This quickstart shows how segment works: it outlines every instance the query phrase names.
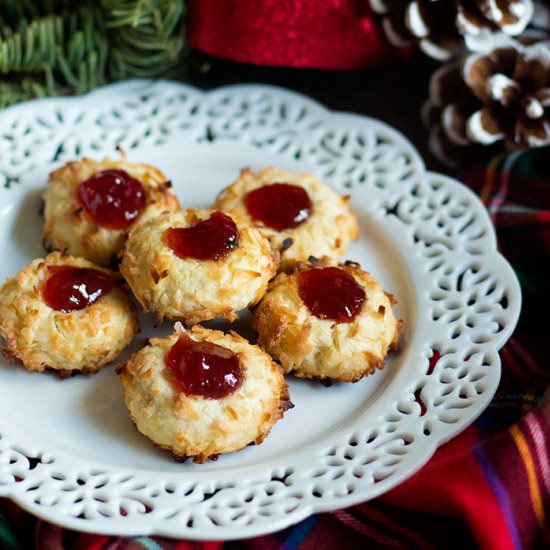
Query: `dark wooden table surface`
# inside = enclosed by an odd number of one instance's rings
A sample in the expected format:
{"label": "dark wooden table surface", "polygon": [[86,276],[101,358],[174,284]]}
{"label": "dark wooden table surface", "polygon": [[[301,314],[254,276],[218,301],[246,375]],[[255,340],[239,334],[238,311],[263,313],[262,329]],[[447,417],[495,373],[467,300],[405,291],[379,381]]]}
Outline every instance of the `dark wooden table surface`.
{"label": "dark wooden table surface", "polygon": [[282,86],[309,96],[333,110],[347,111],[367,115],[382,120],[402,132],[417,148],[429,169],[445,173],[452,173],[430,153],[427,146],[427,132],[420,119],[420,110],[427,97],[430,76],[438,66],[436,62],[422,56],[404,59],[384,69],[357,71],[326,71],[263,67],[220,60],[193,51],[182,79],[186,82],[203,89],[238,83],[262,83]]}

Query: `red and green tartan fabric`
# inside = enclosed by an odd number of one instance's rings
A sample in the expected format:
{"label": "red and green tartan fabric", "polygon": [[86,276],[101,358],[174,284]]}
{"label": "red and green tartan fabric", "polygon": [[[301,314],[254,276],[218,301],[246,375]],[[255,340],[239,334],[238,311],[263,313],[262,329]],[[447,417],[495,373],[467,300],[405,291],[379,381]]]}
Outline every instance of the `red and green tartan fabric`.
{"label": "red and green tartan fabric", "polygon": [[254,550],[393,549],[397,550],[470,549],[506,550],[550,548],[550,371],[546,346],[550,337],[550,146],[516,153],[493,160],[488,166],[458,175],[463,182],[480,194],[496,226],[501,249],[517,271],[522,287],[524,303],[522,314],[515,334],[502,351],[504,377],[489,408],[470,428],[438,450],[430,462],[414,476],[381,498],[348,509],[313,516],[281,532],[243,541],[201,543],[144,537],[120,538],[72,532],[34,518],[8,501],[0,499],[0,549],[5,550],[188,550],[249,549]]}

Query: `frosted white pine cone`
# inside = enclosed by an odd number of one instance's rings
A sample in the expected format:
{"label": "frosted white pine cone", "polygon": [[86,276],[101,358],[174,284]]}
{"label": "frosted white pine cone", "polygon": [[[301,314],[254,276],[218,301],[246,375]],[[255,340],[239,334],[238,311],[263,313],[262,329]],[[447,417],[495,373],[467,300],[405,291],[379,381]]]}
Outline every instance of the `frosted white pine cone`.
{"label": "frosted white pine cone", "polygon": [[369,0],[372,10],[381,16],[383,28],[390,42],[399,47],[417,45],[427,55],[440,60],[446,60],[458,51],[464,43],[470,51],[489,51],[495,44],[495,35],[503,34],[509,36],[516,36],[522,33],[533,17],[533,0]]}
{"label": "frosted white pine cone", "polygon": [[430,130],[430,145],[434,153],[449,164],[462,164],[486,157],[500,151],[511,151],[543,145],[550,143],[550,41],[543,40],[533,43],[497,48],[486,54],[473,54],[448,63],[435,72],[430,81],[430,96],[424,108],[424,120]]}

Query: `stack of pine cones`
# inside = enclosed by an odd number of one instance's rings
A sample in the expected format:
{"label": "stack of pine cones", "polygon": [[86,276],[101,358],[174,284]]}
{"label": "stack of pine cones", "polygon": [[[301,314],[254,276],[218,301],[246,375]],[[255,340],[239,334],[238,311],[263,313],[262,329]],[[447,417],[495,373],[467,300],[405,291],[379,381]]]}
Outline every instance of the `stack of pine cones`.
{"label": "stack of pine cones", "polygon": [[463,165],[486,158],[501,151],[511,151],[550,143],[550,12],[550,1],[542,0],[538,5],[530,0],[370,0],[371,7],[380,17],[381,24],[390,42],[397,46],[416,46],[425,53],[446,63],[433,75],[430,84],[430,96],[424,108],[423,118],[430,131],[430,147],[439,158],[450,165]]}

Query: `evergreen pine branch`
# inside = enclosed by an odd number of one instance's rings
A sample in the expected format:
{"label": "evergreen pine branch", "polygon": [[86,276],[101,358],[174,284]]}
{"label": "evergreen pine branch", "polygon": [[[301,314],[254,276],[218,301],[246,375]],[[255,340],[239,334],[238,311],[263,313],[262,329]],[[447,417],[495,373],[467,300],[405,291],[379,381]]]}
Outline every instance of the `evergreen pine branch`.
{"label": "evergreen pine branch", "polygon": [[177,63],[184,48],[183,29],[182,25],[184,8],[182,0],[139,0],[138,2],[114,0],[102,0],[102,6],[106,15],[106,24],[109,31],[112,46],[111,53],[112,62],[109,69],[112,80],[133,76],[157,76],[163,74]]}
{"label": "evergreen pine branch", "polygon": [[68,0],[6,0],[0,18],[0,107],[31,98],[59,94],[82,93],[109,81],[134,76],[158,76],[177,66],[182,60],[184,49],[183,27],[184,17],[184,0],[90,0],[79,3],[77,8]]}
{"label": "evergreen pine branch", "polygon": [[[31,20],[48,15],[57,14],[66,11],[74,11],[75,2],[71,0],[2,0],[2,4],[0,14],[0,25],[6,25],[12,27],[17,27],[21,19]],[[77,5],[89,4],[91,0],[80,0]]]}

